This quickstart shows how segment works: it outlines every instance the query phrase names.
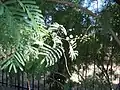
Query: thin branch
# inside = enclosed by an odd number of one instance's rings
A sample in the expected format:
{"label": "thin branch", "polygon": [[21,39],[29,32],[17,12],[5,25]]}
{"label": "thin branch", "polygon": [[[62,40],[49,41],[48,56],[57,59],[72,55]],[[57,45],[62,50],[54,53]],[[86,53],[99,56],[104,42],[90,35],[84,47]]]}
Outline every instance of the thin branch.
{"label": "thin branch", "polygon": [[115,33],[111,28],[110,31],[115,40],[118,44],[120,47],[120,41],[118,37],[117,37]]}
{"label": "thin branch", "polygon": [[65,53],[63,53],[64,59],[65,59],[65,63],[66,69],[70,77],[71,76],[72,76],[68,67],[67,59],[65,55]]}
{"label": "thin branch", "polygon": [[50,77],[47,77],[57,83],[63,87],[64,87],[64,85],[58,81]]}
{"label": "thin branch", "polygon": [[112,89],[110,79],[107,71],[102,63],[101,64],[102,69],[101,67],[100,69],[100,66],[97,65],[97,66],[103,73],[109,85],[110,89],[111,90]]}
{"label": "thin branch", "polygon": [[63,74],[58,72],[54,72],[54,73],[59,74],[59,75],[65,77],[63,78],[68,78]]}
{"label": "thin branch", "polygon": [[86,8],[81,6],[78,4],[73,3],[68,1],[60,0],[46,0],[47,2],[51,2],[65,5],[71,7],[75,8],[79,11],[80,9],[81,11],[86,13],[92,16],[96,17],[98,16],[91,11]]}
{"label": "thin branch", "polygon": [[[74,71],[78,74],[78,81],[81,82],[80,77],[81,77],[82,80],[84,81],[85,79],[84,79],[84,76],[80,74],[82,72],[79,71],[79,69],[77,70],[74,68]],[[81,76],[79,77],[79,76]]]}

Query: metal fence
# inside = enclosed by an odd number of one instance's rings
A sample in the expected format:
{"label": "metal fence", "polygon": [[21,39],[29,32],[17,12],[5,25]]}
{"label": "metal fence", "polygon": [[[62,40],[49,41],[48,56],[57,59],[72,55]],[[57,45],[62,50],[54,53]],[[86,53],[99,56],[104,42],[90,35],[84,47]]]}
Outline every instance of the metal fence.
{"label": "metal fence", "polygon": [[[28,82],[27,78],[27,74],[23,73],[23,72],[15,74],[11,74],[7,72],[3,71],[1,71],[0,74],[0,90],[29,90]],[[30,81],[29,83],[31,90],[51,90],[50,88],[50,84],[49,86],[46,79],[46,76],[44,75],[40,75],[40,78],[38,79],[36,79],[34,75],[32,76],[31,77],[29,81]],[[106,86],[106,88],[104,88],[101,86],[100,86],[97,88],[90,88],[93,86],[89,87],[84,85],[85,86],[78,85],[76,85],[70,88],[72,89],[69,90],[110,90],[109,87]],[[120,90],[120,83],[116,85],[113,86],[115,86],[113,90]]]}
{"label": "metal fence", "polygon": [[[28,87],[28,82],[27,75],[26,74],[22,72],[23,73],[11,74],[4,71],[1,71],[0,74],[0,84],[2,87],[6,87],[13,88],[16,90],[30,90],[28,89],[29,85]],[[29,83],[31,90],[46,90],[47,89],[48,90],[46,86],[45,80],[45,76],[44,75],[40,78],[38,79],[40,80],[35,79],[34,74],[29,81],[30,85]]]}

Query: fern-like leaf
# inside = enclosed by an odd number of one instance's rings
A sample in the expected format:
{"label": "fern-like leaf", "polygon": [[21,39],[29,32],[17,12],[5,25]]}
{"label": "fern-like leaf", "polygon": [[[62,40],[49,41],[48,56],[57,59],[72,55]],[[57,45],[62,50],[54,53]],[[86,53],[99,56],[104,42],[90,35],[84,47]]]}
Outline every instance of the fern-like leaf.
{"label": "fern-like leaf", "polygon": [[2,61],[1,69],[3,69],[1,70],[6,69],[10,72],[13,70],[16,74],[18,71],[19,70],[23,71],[24,69],[25,63],[26,61],[21,53],[16,51],[12,57],[7,60],[6,59],[3,63]]}

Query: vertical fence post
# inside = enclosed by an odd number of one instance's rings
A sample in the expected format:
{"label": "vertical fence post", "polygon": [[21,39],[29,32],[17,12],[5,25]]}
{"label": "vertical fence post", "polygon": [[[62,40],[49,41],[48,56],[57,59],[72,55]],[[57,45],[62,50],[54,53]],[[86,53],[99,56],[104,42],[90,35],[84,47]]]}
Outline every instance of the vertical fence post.
{"label": "vertical fence post", "polygon": [[51,90],[51,84],[50,82],[49,89],[50,90]]}
{"label": "vertical fence post", "polygon": [[16,76],[14,77],[15,83],[15,89],[17,85],[16,84]]}
{"label": "vertical fence post", "polygon": [[119,89],[117,90],[120,90],[120,76],[119,79],[119,83],[118,87]]}
{"label": "vertical fence post", "polygon": [[9,84],[11,88],[13,84],[13,83],[12,79],[13,81],[12,73],[9,73]]}
{"label": "vertical fence post", "polygon": [[27,90],[29,89],[28,84],[28,80],[27,83]]}
{"label": "vertical fence post", "polygon": [[6,88],[8,85],[8,77],[7,72],[5,72],[6,76]]}
{"label": "vertical fence post", "polygon": [[4,84],[4,71],[2,69],[2,87]]}
{"label": "vertical fence post", "polygon": [[29,89],[28,82],[28,72],[27,75],[27,90]]}
{"label": "vertical fence post", "polygon": [[17,77],[17,78],[18,90],[20,90],[20,72],[18,70]]}
{"label": "vertical fence post", "polygon": [[34,74],[32,74],[32,90],[34,90]]}
{"label": "vertical fence post", "polygon": [[22,90],[24,90],[24,72],[22,72]]}
{"label": "vertical fence post", "polygon": [[46,83],[45,78],[45,73],[44,76],[44,90],[45,90],[45,81]]}
{"label": "vertical fence post", "polygon": [[38,79],[38,90],[40,90],[39,87],[40,89],[39,85],[40,83]]}

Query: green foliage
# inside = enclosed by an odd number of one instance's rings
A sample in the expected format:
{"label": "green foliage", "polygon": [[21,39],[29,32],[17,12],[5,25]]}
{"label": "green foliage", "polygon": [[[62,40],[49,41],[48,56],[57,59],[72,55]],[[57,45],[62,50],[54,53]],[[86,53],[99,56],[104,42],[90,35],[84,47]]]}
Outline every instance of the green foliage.
{"label": "green foliage", "polygon": [[2,62],[1,69],[5,69],[10,72],[11,72],[13,69],[16,74],[18,70],[22,71],[25,69],[23,69],[25,65],[25,61],[26,62],[22,54],[21,53],[16,51],[9,59],[5,60]]}
{"label": "green foliage", "polygon": [[[21,0],[9,0],[1,4],[1,12],[0,19],[2,23],[0,23],[1,28],[0,29],[1,32],[5,31],[4,32],[6,33],[0,33],[2,37],[1,39],[0,37],[1,52],[0,59],[4,59],[3,63],[2,61],[1,69],[5,69],[9,71],[9,72],[13,72],[13,70],[16,74],[18,70],[27,72],[28,73],[32,74],[36,72],[37,73],[44,72],[49,67],[53,66],[64,54],[65,53],[62,40],[63,39],[62,35],[67,35],[66,29],[63,26],[56,23],[53,24],[49,26],[48,31],[47,29],[44,22],[44,18],[41,13],[38,6],[37,6],[35,1],[31,0],[25,0],[27,1]],[[70,57],[75,60],[77,53],[75,50],[75,55],[71,45],[70,50]],[[66,66],[67,68],[67,63]]]}
{"label": "green foliage", "polygon": [[[41,16],[41,11],[40,11],[38,6],[35,5],[35,1],[28,0],[28,1],[10,0],[11,1],[7,1],[3,3],[2,4],[4,9],[4,13],[1,14],[0,19],[2,23],[1,24],[0,23],[1,27],[0,31],[3,32],[3,31],[6,33],[0,33],[3,35],[1,35],[2,37],[0,41],[1,47],[1,52],[5,54],[7,57],[9,51],[12,55],[12,53],[8,50],[8,48],[14,48],[14,53],[15,55],[12,56],[11,54],[10,59],[11,60],[7,60],[7,61],[3,63],[2,68],[2,69],[6,69],[9,65],[9,71],[10,73],[12,66],[14,69],[15,73],[17,72],[17,68],[21,68],[20,69],[22,72],[24,69],[25,63],[23,64],[24,59],[26,62],[27,60],[24,55],[24,53],[23,53],[27,45],[28,46],[30,46],[36,40],[43,42],[44,42],[43,38],[45,35],[48,36],[48,31],[44,29],[44,19],[42,15]],[[23,55],[23,57],[21,58],[18,53],[16,56],[17,51],[20,51],[20,49]],[[14,59],[12,61],[13,56],[14,56]],[[31,56],[34,57],[34,54]],[[3,55],[0,56],[3,57]],[[25,44],[26,46],[24,46]],[[6,50],[7,52],[5,52]],[[7,59],[6,57],[5,59]],[[15,61],[16,59],[16,63]],[[5,65],[6,64],[8,65]]]}
{"label": "green foliage", "polygon": [[[109,71],[108,67],[113,64],[111,62],[119,64],[120,63],[119,58],[120,52],[117,43],[113,40],[113,36],[111,35],[110,30],[111,28],[115,33],[118,38],[120,33],[119,31],[120,27],[119,22],[119,17],[120,9],[118,5],[114,5],[108,6],[108,8],[102,11],[96,19],[89,17],[89,15],[84,14],[81,12],[76,10],[76,8],[70,8],[72,7],[56,4],[50,4],[42,0],[37,3],[35,0],[7,0],[0,3],[0,37],[0,51],[1,69],[4,69],[9,72],[13,72],[17,73],[19,71],[23,71],[29,74],[34,74],[36,75],[41,73],[45,73],[48,71],[56,71],[64,75],[69,74],[70,76],[67,77],[67,79],[59,75],[54,75],[56,80],[52,81],[54,87],[58,82],[58,88],[60,83],[65,85],[64,89],[68,89],[70,86],[70,84],[66,82],[70,77],[72,72],[76,72],[80,76],[84,78],[81,81],[81,85],[84,84],[88,86],[87,88],[93,89],[94,88],[99,88],[99,86],[106,85],[104,82],[106,79],[107,85],[110,84],[111,74],[114,75],[113,70]],[[82,75],[82,72],[78,72],[81,68],[83,71],[83,73],[89,71],[89,66],[94,64],[100,71],[100,73],[94,72],[94,75],[90,77]],[[46,26],[44,16],[51,16],[52,21],[49,23],[53,23]],[[80,0],[69,0],[77,5]],[[103,67],[107,64],[107,68]],[[92,88],[88,87],[94,85]],[[82,3],[85,0],[81,0]],[[101,77],[104,78],[105,79],[101,79]],[[40,5],[40,9],[39,6],[37,6]]]}

